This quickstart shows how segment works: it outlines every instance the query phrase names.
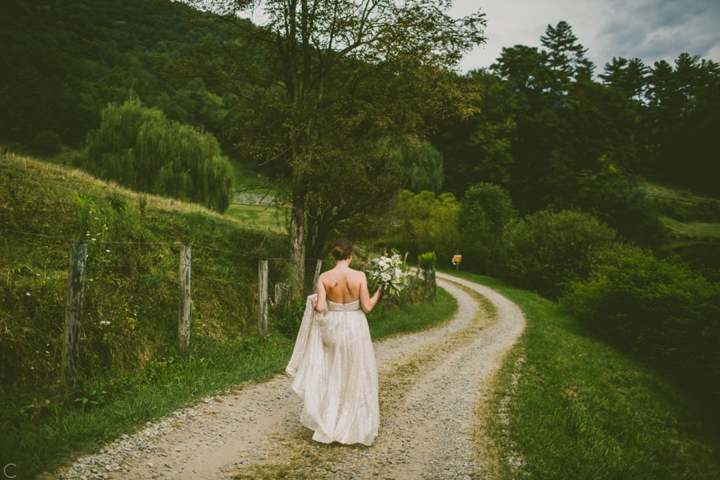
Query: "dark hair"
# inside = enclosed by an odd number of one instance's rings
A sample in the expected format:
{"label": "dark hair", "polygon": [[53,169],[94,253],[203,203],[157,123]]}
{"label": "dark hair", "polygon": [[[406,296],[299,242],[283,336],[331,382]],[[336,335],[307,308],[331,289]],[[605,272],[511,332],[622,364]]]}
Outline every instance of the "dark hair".
{"label": "dark hair", "polygon": [[351,242],[345,238],[341,238],[336,241],[334,245],[331,253],[336,260],[343,260],[348,258],[353,252],[353,248]]}

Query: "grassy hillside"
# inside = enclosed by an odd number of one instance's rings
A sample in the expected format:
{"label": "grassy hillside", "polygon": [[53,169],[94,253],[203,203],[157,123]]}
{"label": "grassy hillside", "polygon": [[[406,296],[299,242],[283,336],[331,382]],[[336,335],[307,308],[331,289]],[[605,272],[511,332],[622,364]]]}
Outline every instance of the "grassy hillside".
{"label": "grassy hillside", "polygon": [[708,278],[714,280],[720,280],[720,200],[695,195],[690,192],[673,188],[655,183],[648,182],[646,188],[649,195],[654,198],[654,202],[661,215],[660,219],[666,230],[666,241],[659,252],[660,256],[677,255],[700,271]]}
{"label": "grassy hillside", "polygon": [[61,357],[69,249],[72,242],[87,242],[88,260],[80,353],[81,376],[86,379],[106,379],[174,354],[177,339],[179,244],[192,244],[193,268],[193,309],[192,346],[198,353],[214,344],[241,339],[253,332],[256,320],[257,258],[271,258],[270,283],[283,280],[286,274],[286,237],[276,233],[240,225],[237,221],[196,206],[157,197],[139,195],[99,181],[83,173],[5,153],[0,160],[0,280],[0,388],[5,400],[8,392],[25,392],[39,399],[54,395]]}

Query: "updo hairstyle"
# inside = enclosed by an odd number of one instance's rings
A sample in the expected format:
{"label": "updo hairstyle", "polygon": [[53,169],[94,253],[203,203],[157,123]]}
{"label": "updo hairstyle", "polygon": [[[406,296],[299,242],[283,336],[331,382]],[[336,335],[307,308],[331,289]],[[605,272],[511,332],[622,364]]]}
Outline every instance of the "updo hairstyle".
{"label": "updo hairstyle", "polygon": [[353,253],[353,248],[351,242],[345,238],[341,238],[336,241],[331,252],[333,257],[337,260],[344,260],[350,257]]}

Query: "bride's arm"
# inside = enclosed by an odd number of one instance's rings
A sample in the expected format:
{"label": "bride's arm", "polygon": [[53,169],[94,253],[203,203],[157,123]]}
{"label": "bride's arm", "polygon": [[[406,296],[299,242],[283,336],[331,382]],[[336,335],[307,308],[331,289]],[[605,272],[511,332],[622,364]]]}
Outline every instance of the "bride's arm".
{"label": "bride's arm", "polygon": [[369,313],[374,307],[379,299],[381,291],[380,287],[371,298],[370,296],[367,284],[367,279],[365,275],[361,274],[360,298],[361,306],[364,312]]}
{"label": "bride's arm", "polygon": [[318,313],[322,313],[326,304],[326,291],[323,283],[321,278],[318,278],[317,289],[317,298],[315,304],[313,305],[315,309]]}

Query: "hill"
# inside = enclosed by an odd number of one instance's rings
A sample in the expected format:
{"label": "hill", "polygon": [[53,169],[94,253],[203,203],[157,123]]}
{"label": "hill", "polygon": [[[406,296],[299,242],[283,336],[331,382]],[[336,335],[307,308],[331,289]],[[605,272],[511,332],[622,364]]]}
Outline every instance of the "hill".
{"label": "hill", "polygon": [[186,242],[192,247],[192,298],[193,302],[192,347],[198,355],[214,345],[239,340],[255,331],[258,258],[270,258],[270,285],[285,278],[286,237],[273,231],[248,228],[233,219],[193,205],[149,195],[140,195],[96,179],[86,174],[3,152],[0,162],[0,225],[3,241],[0,259],[0,389],[3,401],[51,398],[56,394],[62,351],[70,243],[86,242],[88,254],[80,349],[81,377],[88,380],[106,380],[176,353],[179,286],[179,245]]}

